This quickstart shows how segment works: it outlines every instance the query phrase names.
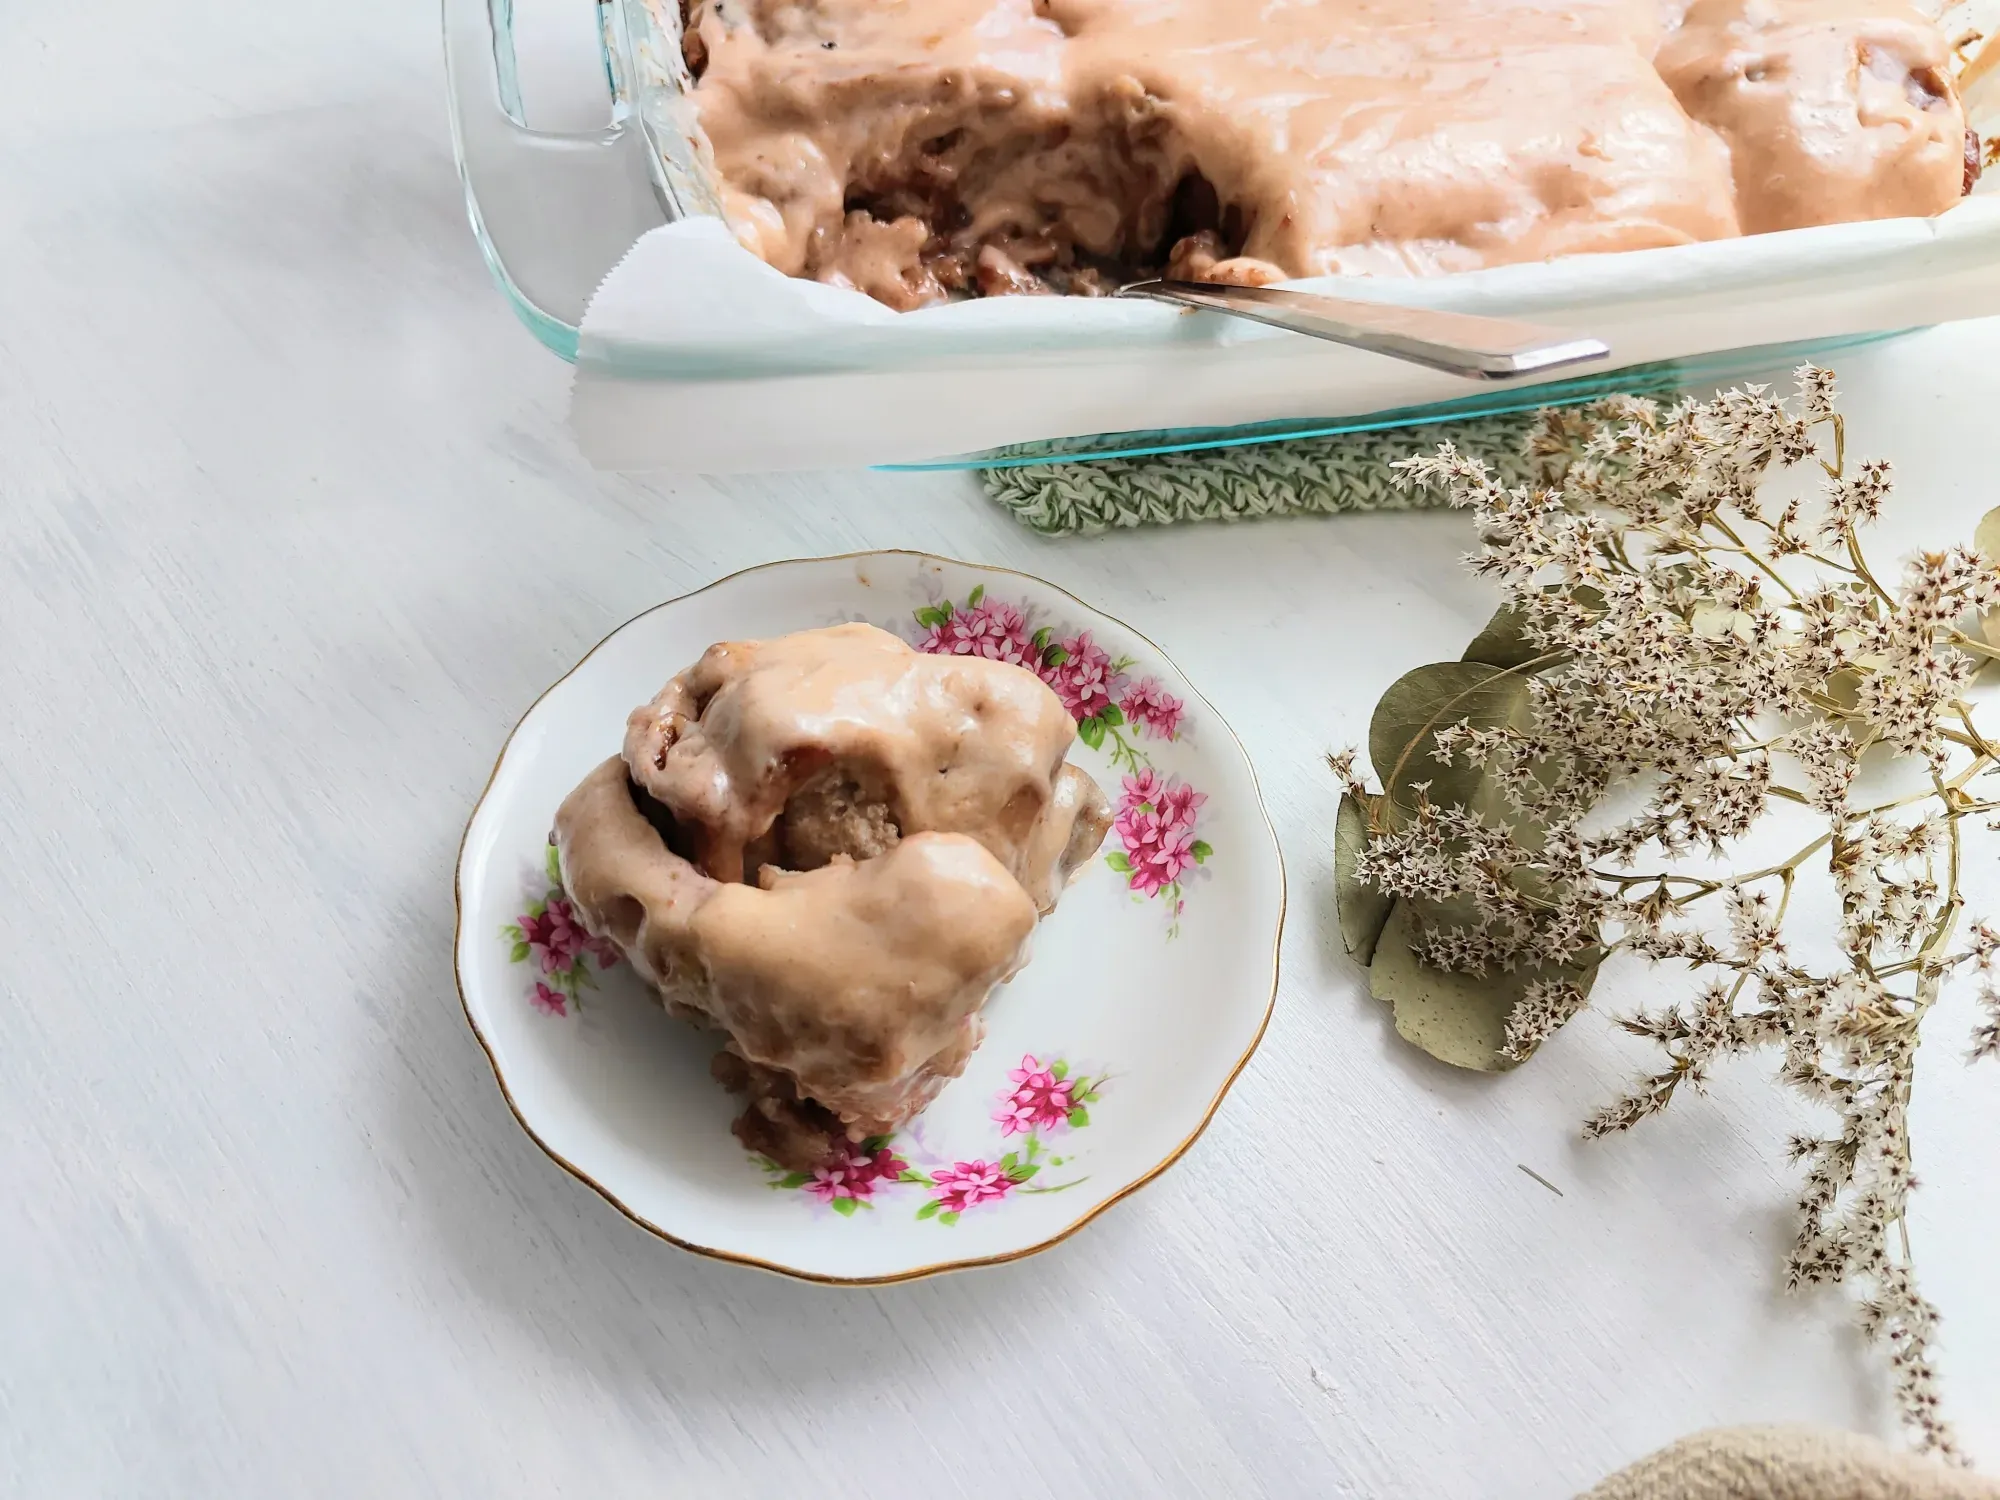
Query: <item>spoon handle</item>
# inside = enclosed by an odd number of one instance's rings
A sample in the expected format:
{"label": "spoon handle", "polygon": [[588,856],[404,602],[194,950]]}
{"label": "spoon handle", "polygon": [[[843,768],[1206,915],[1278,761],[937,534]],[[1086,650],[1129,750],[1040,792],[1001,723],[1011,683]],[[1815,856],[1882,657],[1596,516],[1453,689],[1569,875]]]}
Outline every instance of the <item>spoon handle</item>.
{"label": "spoon handle", "polygon": [[1158,280],[1126,285],[1117,294],[1217,312],[1393,357],[1468,378],[1498,381],[1607,357],[1612,351],[1602,340],[1542,326],[1504,319],[1332,297],[1273,288]]}

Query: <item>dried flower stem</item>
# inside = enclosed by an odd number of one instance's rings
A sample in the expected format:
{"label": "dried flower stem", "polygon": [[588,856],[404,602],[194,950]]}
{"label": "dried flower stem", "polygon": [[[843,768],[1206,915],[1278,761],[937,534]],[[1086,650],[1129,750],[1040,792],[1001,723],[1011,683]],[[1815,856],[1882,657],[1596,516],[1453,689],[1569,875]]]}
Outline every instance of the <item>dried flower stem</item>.
{"label": "dried flower stem", "polygon": [[[1662,1050],[1662,1064],[1588,1119],[1589,1136],[1627,1129],[1666,1106],[1722,1057],[1775,1049],[1784,1086],[1832,1111],[1832,1132],[1791,1143],[1805,1176],[1787,1280],[1855,1286],[1863,1328],[1888,1344],[1898,1410],[1923,1447],[1951,1460],[1961,1456],[1940,1411],[1933,1351],[1937,1313],[1916,1291],[1903,1220],[1915,1176],[1906,1128],[1920,1027],[1952,975],[1992,971],[2000,936],[1979,923],[1961,940],[1963,824],[2000,811],[2000,795],[1976,796],[1971,783],[2000,768],[2000,745],[1980,728],[1965,692],[1980,661],[2000,658],[1965,622],[2000,605],[2000,570],[1963,546],[1919,555],[1892,590],[1867,558],[1859,537],[1892,492],[1887,463],[1850,465],[1831,374],[1806,366],[1790,403],[1752,387],[1668,409],[1629,397],[1543,418],[1529,444],[1543,483],[1509,489],[1449,445],[1399,465],[1403,482],[1440,488],[1474,516],[1482,544],[1468,565],[1501,585],[1526,658],[1482,680],[1478,692],[1526,692],[1522,713],[1497,724],[1465,717],[1469,689],[1443,701],[1393,758],[1375,795],[1339,756],[1334,764],[1370,812],[1356,877],[1428,913],[1420,957],[1468,974],[1590,964],[1622,950],[1711,975],[1696,998],[1618,1021]],[[1670,868],[1691,853],[1725,857],[1780,804],[1811,813],[1824,830],[1781,861],[1722,878]],[[1823,870],[1839,906],[1838,965],[1820,970],[1793,956],[1783,934],[1803,874]],[[1585,985],[1536,978],[1508,1020],[1506,1054],[1521,1059],[1585,1005]],[[1864,755],[1920,761],[1928,787],[1859,804],[1851,795]],[[1973,1057],[2000,1056],[2000,989],[1987,977]],[[1802,465],[1820,472],[1817,494],[1776,501],[1763,493],[1773,475]],[[1436,800],[1415,772],[1429,761],[1472,793]],[[1625,788],[1644,801],[1636,814],[1614,816],[1608,794]],[[1696,923],[1720,896],[1716,922]]]}

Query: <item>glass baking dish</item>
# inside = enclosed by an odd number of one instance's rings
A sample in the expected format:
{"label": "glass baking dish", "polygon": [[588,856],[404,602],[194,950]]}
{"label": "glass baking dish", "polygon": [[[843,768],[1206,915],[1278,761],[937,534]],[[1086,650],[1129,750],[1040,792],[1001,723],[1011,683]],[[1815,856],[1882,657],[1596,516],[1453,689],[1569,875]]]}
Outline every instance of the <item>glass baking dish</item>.
{"label": "glass baking dish", "polygon": [[[521,95],[515,0],[442,0],[454,142],[472,228],[489,269],[521,320],[541,342],[566,360],[576,361],[585,309],[602,280],[641,236],[663,224],[720,213],[689,96],[693,86],[680,54],[678,0],[598,0],[596,14],[607,122],[599,129],[562,131],[531,128]],[[1879,330],[1839,337],[1708,352],[1543,383],[1483,385],[1461,398],[1343,416],[1066,437],[948,457],[879,465],[886,468],[941,469],[1000,467],[1206,449],[1408,426],[1585,401],[1612,391],[1657,392],[1708,387],[1895,335]],[[1981,0],[1954,13],[2000,8],[2000,0]]]}

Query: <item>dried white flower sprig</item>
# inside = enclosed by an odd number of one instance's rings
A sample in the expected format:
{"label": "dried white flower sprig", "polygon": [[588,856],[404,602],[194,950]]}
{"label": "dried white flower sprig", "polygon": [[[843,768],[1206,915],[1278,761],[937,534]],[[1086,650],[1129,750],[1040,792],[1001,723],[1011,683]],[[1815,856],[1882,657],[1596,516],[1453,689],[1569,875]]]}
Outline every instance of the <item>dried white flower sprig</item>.
{"label": "dried white flower sprig", "polygon": [[[1962,920],[1960,877],[1966,820],[1997,826],[2000,744],[1980,730],[1966,692],[1982,659],[2000,655],[1980,634],[1979,616],[2000,606],[2000,570],[1961,545],[1914,557],[1895,579],[1869,564],[1858,537],[1892,492],[1887,463],[1848,464],[1831,374],[1807,366],[1788,401],[1752,387],[1670,408],[1628,397],[1542,418],[1532,440],[1542,484],[1509,488],[1449,444],[1398,466],[1406,483],[1438,488],[1474,516],[1482,544],[1468,566],[1501,586],[1507,605],[1462,662],[1418,669],[1384,695],[1369,736],[1380,792],[1355,774],[1353,751],[1332,760],[1348,789],[1340,833],[1342,925],[1407,1036],[1450,1060],[1497,1069],[1522,1060],[1583,1007],[1599,964],[1622,951],[1686,964],[1701,980],[1697,993],[1617,1023],[1660,1048],[1660,1065],[1586,1122],[1589,1136],[1627,1129],[1702,1083],[1718,1059],[1763,1048],[1781,1053],[1781,1083],[1830,1111],[1830,1129],[1790,1142],[1805,1179],[1789,1282],[1853,1285],[1864,1330],[1888,1344],[1900,1414],[1926,1450],[1959,1457],[1940,1409],[1932,1348],[1937,1314],[1916,1289],[1902,1225],[1914,1174],[1907,1122],[1919,1030],[1949,976],[1979,972],[1984,1015],[1971,1055],[2000,1058],[2000,933]],[[1787,944],[1786,919],[1804,875],[1827,883],[1837,903],[1835,962],[1820,965]],[[1772,813],[1819,827],[1796,852],[1756,869],[1714,873]],[[1906,785],[1860,790],[1901,771]]]}

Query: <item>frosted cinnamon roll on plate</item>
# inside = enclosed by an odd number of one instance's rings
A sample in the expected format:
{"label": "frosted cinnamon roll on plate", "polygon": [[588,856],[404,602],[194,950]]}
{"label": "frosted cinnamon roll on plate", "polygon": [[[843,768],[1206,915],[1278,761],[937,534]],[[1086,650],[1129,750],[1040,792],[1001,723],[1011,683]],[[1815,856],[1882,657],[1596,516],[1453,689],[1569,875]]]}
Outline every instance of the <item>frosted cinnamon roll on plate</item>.
{"label": "frosted cinnamon roll on plate", "polygon": [[716,1076],[751,1099],[734,1128],[744,1145],[788,1169],[813,1170],[853,1145],[901,1130],[962,1070],[983,1036],[986,1001],[1028,961],[1031,932],[1073,874],[1095,854],[1112,820],[1108,798],[1087,773],[1065,761],[1077,728],[1054,691],[1028,667],[975,654],[926,654],[876,626],[859,623],[713,646],[629,717],[623,751],[593,770],[556,811],[555,835],[563,884],[583,928],[615,946],[675,1013],[716,1026],[728,1040]]}

